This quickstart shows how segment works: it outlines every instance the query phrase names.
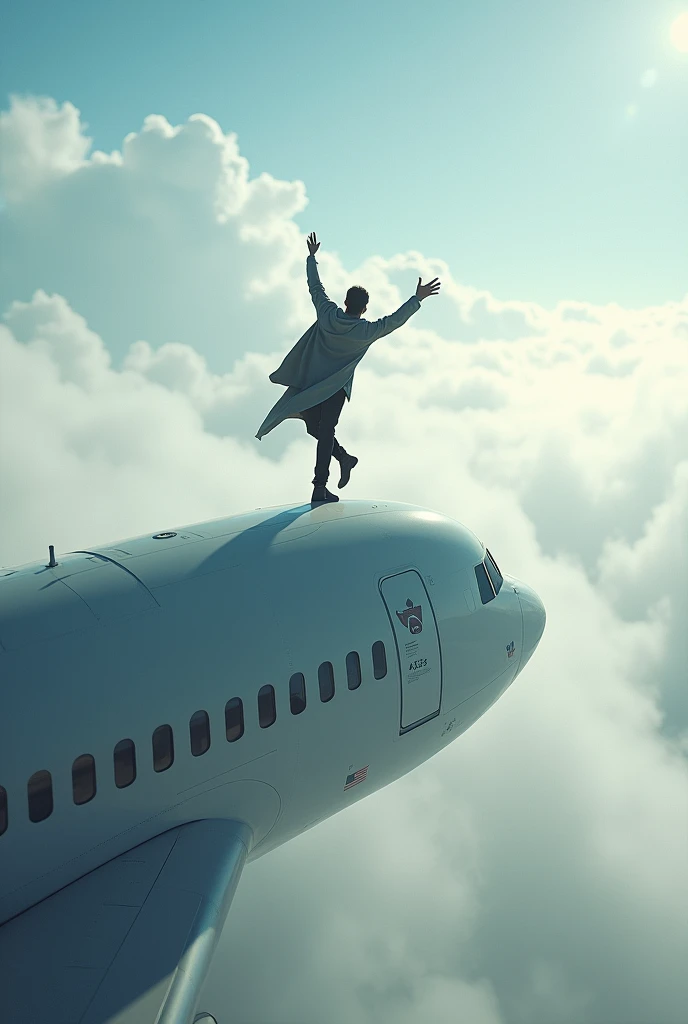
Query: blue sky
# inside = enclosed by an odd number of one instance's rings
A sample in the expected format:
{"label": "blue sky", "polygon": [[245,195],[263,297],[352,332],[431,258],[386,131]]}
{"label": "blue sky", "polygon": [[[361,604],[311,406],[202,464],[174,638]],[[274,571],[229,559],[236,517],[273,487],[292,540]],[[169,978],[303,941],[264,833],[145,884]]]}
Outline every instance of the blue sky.
{"label": "blue sky", "polygon": [[28,0],[6,6],[0,88],[4,107],[10,93],[49,95],[81,109],[97,148],[112,150],[151,113],[162,113],[175,124],[200,111],[217,119],[225,131],[235,131],[252,171],[305,181],[311,205],[298,219],[304,230],[317,229],[325,245],[353,267],[372,251],[387,257],[412,249],[447,260],[456,278],[506,299],[534,300],[550,306],[564,297],[593,302],[615,301],[633,307],[682,298],[688,286],[688,204],[685,169],[688,164],[688,57],[670,47],[668,26],[687,5],[671,0],[581,0],[575,3],[440,0],[427,8],[392,1],[288,4],[260,0],[244,5],[213,0],[49,4]]}

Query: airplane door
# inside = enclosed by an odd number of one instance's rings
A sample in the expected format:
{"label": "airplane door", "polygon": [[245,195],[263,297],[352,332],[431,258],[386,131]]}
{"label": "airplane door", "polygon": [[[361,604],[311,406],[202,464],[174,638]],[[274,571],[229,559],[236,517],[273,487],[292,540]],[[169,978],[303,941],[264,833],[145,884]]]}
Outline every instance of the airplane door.
{"label": "airplane door", "polygon": [[380,590],[385,603],[395,637],[401,681],[401,712],[400,731],[405,732],[439,714],[442,683],[442,670],[440,644],[434,612],[422,578],[414,569],[380,580]]}

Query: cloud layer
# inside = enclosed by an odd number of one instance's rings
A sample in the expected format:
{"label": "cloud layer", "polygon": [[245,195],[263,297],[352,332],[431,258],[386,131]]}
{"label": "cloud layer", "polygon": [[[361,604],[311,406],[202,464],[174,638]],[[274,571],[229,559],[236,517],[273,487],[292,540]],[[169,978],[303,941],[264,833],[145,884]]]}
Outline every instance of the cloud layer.
{"label": "cloud layer", "polygon": [[[371,293],[371,316],[388,313],[414,290],[418,274],[440,274],[444,288],[403,329],[374,346],[357,373],[353,401],[342,414],[341,441],[361,458],[350,493],[416,502],[452,514],[485,538],[504,568],[534,584],[548,608],[548,630],[528,670],[483,721],[429,764],[247,869],[208,986],[244,1022],[367,1024],[470,1021],[474,1024],[680,1023],[688,1000],[684,966],[688,940],[688,721],[686,623],[688,616],[688,301],[636,311],[571,302],[550,311],[531,303],[504,302],[458,283],[443,262],[412,252],[346,269],[324,241],[320,270],[329,292],[340,301],[349,284],[363,282]],[[4,529],[0,535],[1,564],[40,558],[50,542],[63,550],[308,496],[313,442],[290,423],[260,444],[252,436],[278,392],[266,377],[313,316],[302,272],[306,246],[292,218],[307,203],[304,184],[252,176],[235,138],[202,114],[176,128],[154,115],[112,155],[92,153],[76,108],[26,97],[0,116],[3,248],[0,401]]]}

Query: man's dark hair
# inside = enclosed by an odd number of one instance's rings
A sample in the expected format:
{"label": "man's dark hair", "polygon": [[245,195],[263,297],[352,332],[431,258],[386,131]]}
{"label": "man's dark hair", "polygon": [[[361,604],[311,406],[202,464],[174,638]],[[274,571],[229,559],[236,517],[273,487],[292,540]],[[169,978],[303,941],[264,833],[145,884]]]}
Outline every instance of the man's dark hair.
{"label": "man's dark hair", "polygon": [[353,315],[360,315],[369,302],[369,296],[368,291],[359,286],[353,286],[348,289],[345,300],[345,307],[347,311]]}

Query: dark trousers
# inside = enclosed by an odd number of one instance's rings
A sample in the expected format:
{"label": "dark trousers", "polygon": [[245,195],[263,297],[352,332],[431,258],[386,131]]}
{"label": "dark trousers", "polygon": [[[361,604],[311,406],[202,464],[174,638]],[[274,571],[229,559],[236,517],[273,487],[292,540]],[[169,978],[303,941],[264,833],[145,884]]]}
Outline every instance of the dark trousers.
{"label": "dark trousers", "polygon": [[329,467],[332,456],[339,461],[347,454],[335,437],[335,429],[346,398],[345,390],[341,389],[324,402],[309,409],[304,410],[301,415],[306,425],[307,432],[318,440],[313,485],[320,487],[325,486],[329,476]]}

